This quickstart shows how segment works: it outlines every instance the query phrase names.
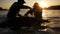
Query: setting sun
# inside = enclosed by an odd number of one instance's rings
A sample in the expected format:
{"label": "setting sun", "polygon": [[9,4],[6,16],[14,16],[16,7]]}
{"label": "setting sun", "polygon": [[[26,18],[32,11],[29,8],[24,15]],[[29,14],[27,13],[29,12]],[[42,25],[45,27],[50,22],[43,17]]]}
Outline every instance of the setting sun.
{"label": "setting sun", "polygon": [[42,1],[40,2],[39,3],[39,4],[42,8],[47,7],[47,3],[43,1]]}

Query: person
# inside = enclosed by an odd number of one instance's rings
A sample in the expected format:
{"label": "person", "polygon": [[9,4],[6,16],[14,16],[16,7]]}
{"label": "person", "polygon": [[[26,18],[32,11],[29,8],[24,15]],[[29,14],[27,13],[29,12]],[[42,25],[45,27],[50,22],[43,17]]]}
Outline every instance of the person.
{"label": "person", "polygon": [[34,14],[36,18],[42,20],[42,9],[39,5],[38,3],[35,3],[33,7],[35,7],[33,9],[35,13],[36,14]]}
{"label": "person", "polygon": [[[37,2],[35,4],[34,2],[33,9],[29,10],[25,15],[26,17],[30,12],[30,14],[36,16],[34,17],[35,19],[34,18],[35,22],[33,23],[34,25],[32,25],[37,27],[37,28],[41,26],[42,20],[42,9]],[[36,24],[37,25],[35,25],[35,24]]]}
{"label": "person", "polygon": [[[18,0],[18,1],[13,3],[9,10],[8,14],[7,15],[7,20],[5,20],[9,23],[6,25],[10,26],[14,26],[12,27],[18,28],[24,24],[24,23],[23,19],[25,19],[21,17],[24,17],[19,14],[20,9],[31,9],[29,6],[23,5],[25,2],[24,0]],[[20,17],[15,17],[18,15]]]}
{"label": "person", "polygon": [[8,19],[15,18],[16,18],[16,15],[19,15],[21,18],[21,15],[19,13],[20,9],[27,9],[27,8],[31,9],[29,6],[23,5],[25,2],[24,0],[18,0],[18,2],[14,2],[10,8],[8,13],[7,16]]}
{"label": "person", "polygon": [[30,10],[24,15],[27,16],[27,14],[31,13],[29,14],[33,15],[34,13],[35,18],[38,19],[42,20],[42,9],[37,2],[35,4],[34,2],[33,9]]}

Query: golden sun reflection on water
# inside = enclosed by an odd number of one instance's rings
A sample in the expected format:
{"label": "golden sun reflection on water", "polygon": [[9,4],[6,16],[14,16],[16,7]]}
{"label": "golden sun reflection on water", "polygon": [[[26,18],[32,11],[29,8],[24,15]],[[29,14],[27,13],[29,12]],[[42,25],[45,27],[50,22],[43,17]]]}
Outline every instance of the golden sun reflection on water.
{"label": "golden sun reflection on water", "polygon": [[45,10],[43,10],[42,15],[42,17],[46,17],[46,14]]}

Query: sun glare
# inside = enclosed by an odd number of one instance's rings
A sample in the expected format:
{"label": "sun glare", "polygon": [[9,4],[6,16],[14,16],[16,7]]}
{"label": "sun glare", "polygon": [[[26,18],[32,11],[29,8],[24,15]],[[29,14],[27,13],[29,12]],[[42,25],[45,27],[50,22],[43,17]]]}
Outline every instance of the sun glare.
{"label": "sun glare", "polygon": [[47,6],[47,3],[43,1],[42,1],[38,3],[40,4],[39,5],[43,8]]}

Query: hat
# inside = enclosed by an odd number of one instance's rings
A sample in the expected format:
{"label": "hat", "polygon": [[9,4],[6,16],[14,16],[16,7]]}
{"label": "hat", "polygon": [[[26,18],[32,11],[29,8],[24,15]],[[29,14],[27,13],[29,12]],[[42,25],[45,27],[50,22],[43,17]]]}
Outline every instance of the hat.
{"label": "hat", "polygon": [[23,0],[18,0],[18,2],[25,3],[25,1]]}

